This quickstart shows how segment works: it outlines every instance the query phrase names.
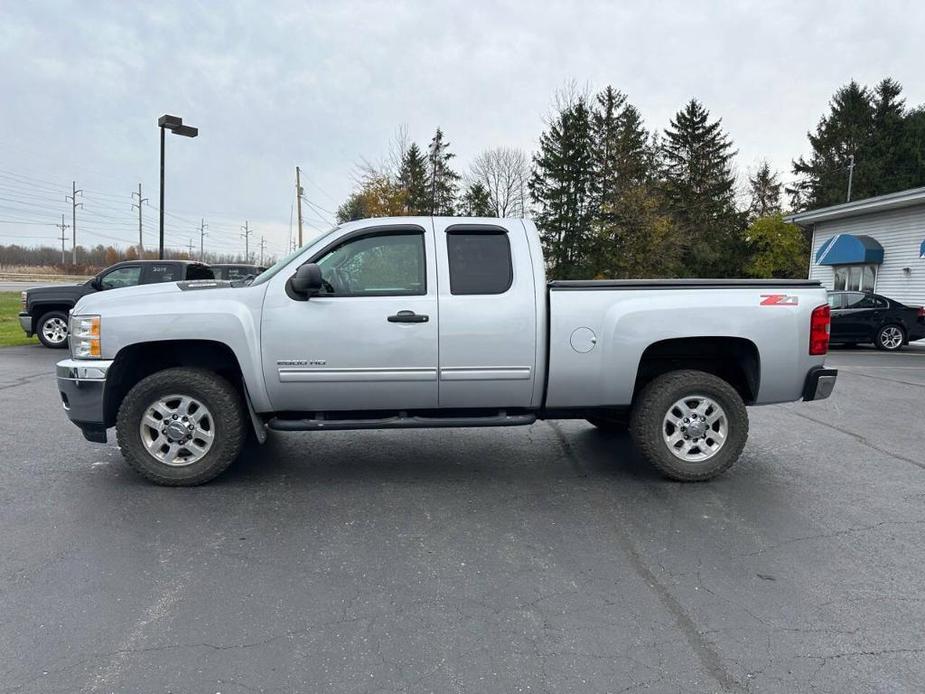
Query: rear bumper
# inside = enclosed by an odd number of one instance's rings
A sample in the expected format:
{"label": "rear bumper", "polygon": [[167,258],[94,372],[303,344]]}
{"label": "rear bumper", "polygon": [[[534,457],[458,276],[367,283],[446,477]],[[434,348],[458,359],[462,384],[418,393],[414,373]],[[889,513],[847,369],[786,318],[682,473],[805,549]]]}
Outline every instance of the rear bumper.
{"label": "rear bumper", "polygon": [[79,427],[87,440],[102,443],[107,443],[104,409],[104,399],[107,374],[113,362],[109,360],[81,360],[67,359],[59,362],[56,367],[57,385],[64,409],[69,419]]}
{"label": "rear bumper", "polygon": [[829,369],[822,367],[814,367],[807,375],[803,392],[803,401],[827,399],[833,391],[838,373],[836,369]]}
{"label": "rear bumper", "polygon": [[31,315],[27,313],[19,313],[18,316],[21,327],[28,337],[33,337],[33,320]]}

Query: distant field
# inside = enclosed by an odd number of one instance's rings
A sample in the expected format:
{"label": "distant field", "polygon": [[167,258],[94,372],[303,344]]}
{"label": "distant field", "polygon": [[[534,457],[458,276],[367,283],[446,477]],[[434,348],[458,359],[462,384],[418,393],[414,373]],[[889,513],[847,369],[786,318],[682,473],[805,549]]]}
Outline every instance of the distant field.
{"label": "distant field", "polygon": [[18,316],[20,309],[20,292],[0,292],[0,346],[24,345],[37,343],[37,338],[27,338],[19,325]]}

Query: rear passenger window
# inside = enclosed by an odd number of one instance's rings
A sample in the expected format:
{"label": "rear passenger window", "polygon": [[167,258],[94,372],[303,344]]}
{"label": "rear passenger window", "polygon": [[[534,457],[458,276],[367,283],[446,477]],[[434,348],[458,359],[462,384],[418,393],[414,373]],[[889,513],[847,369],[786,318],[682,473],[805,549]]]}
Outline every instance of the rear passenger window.
{"label": "rear passenger window", "polygon": [[447,244],[450,279],[450,290],[452,295],[498,294],[506,292],[512,284],[513,274],[510,245],[506,232],[499,229],[451,229],[447,230]]}

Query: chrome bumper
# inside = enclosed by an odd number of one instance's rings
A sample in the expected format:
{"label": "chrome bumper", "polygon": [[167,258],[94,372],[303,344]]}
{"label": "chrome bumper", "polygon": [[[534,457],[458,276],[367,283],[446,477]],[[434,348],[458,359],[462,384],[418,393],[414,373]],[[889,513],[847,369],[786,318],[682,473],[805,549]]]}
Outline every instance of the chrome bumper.
{"label": "chrome bumper", "polygon": [[105,385],[108,372],[112,364],[112,360],[82,360],[66,359],[57,363],[56,368],[57,384],[63,407],[69,419],[79,427],[88,441],[106,443],[106,428],[104,408]]}
{"label": "chrome bumper", "polygon": [[825,399],[829,397],[834,389],[837,376],[837,370],[820,367],[814,367],[807,375],[804,387],[803,398],[805,401]]}
{"label": "chrome bumper", "polygon": [[32,327],[33,323],[33,320],[31,315],[27,313],[20,313],[18,316],[21,327],[28,337],[32,337],[33,333]]}

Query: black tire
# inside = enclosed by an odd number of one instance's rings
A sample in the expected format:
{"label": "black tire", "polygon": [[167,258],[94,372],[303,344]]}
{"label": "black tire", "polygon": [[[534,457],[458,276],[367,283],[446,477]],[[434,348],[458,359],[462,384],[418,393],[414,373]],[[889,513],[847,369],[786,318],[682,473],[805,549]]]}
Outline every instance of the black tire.
{"label": "black tire", "polygon": [[619,433],[626,432],[628,428],[628,422],[624,419],[596,416],[587,418],[588,422],[601,431],[609,433]]}
{"label": "black tire", "polygon": [[[46,347],[53,349],[63,349],[68,347],[68,316],[66,312],[58,311],[49,311],[41,316],[37,323],[36,330],[36,334],[42,344]],[[63,337],[58,341],[52,340],[45,334],[47,325],[53,321],[59,322],[57,324],[63,323]],[[60,335],[60,330],[54,332]]]}
{"label": "black tire", "polygon": [[[679,481],[703,481],[716,477],[734,464],[743,450],[748,434],[748,415],[742,398],[730,384],[717,376],[705,372],[692,370],[678,370],[659,376],[645,386],[635,400],[630,420],[630,433],[642,456],[668,478]],[[721,407],[726,416],[726,439],[713,456],[701,461],[683,460],[675,455],[664,438],[665,418],[672,406],[680,400],[698,395],[710,398]]]}
{"label": "black tire", "polygon": [[[899,351],[906,342],[906,333],[900,325],[890,324],[881,327],[878,331],[874,341],[876,348],[883,351]],[[899,341],[895,342],[896,331],[898,331]]]}
{"label": "black tire", "polygon": [[[196,368],[170,368],[146,377],[131,389],[120,405],[116,425],[118,445],[127,464],[139,474],[156,484],[168,486],[193,486],[207,482],[223,472],[239,456],[250,425],[239,393],[226,379],[209,370]],[[158,400],[173,395],[183,395],[192,397],[204,404],[214,421],[213,442],[201,459],[183,466],[172,466],[159,460],[149,453],[142,440],[141,425],[143,417]]]}

